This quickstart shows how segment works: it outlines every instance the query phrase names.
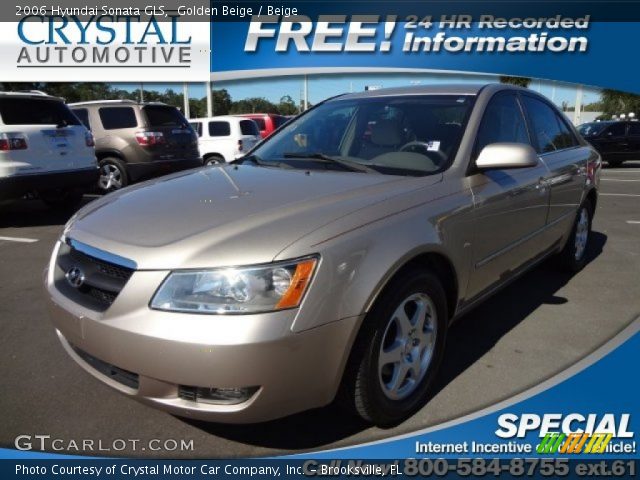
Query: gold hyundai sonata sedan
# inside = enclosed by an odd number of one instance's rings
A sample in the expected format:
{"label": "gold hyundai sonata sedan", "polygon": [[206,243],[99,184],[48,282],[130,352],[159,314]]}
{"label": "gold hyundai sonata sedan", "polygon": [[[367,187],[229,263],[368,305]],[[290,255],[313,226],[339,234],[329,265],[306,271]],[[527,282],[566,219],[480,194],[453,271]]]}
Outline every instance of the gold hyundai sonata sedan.
{"label": "gold hyundai sonata sedan", "polygon": [[66,351],[85,370],[123,394],[178,415],[219,422],[259,422],[326,405],[337,398],[363,418],[380,426],[394,425],[421,408],[438,369],[450,323],[548,256],[556,255],[562,265],[575,272],[584,266],[597,198],[600,157],[551,102],[532,91],[511,86],[493,84],[480,86],[457,85],[379,90],[333,97],[292,120],[235,163],[175,174],[109,194],[83,208],[69,222],[54,249],[45,277],[53,325]]}

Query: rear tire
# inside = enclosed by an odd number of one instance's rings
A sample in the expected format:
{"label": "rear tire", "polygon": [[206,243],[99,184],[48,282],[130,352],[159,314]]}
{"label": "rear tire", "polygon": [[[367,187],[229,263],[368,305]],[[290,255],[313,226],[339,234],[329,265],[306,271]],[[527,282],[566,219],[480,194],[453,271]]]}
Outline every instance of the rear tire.
{"label": "rear tire", "polygon": [[204,162],[205,165],[209,166],[214,165],[218,165],[226,163],[225,159],[220,155],[216,154],[212,154],[205,157]]}
{"label": "rear tire", "polygon": [[590,201],[586,199],[578,210],[571,233],[563,250],[559,255],[560,263],[563,269],[571,273],[575,273],[583,269],[587,262],[587,255],[592,226],[593,208]]}
{"label": "rear tire", "polygon": [[366,317],[353,347],[341,386],[340,399],[342,404],[368,422],[384,428],[396,425],[420,409],[426,400],[429,388],[436,375],[444,350],[448,320],[445,291],[437,277],[429,271],[411,269],[403,272],[391,281]]}
{"label": "rear tire", "polygon": [[129,182],[125,163],[120,159],[113,157],[106,157],[99,161],[99,172],[98,189],[103,193],[107,193],[118,190],[127,186]]}
{"label": "rear tire", "polygon": [[80,204],[83,198],[83,192],[77,189],[57,189],[55,190],[43,191],[39,194],[42,201],[49,207],[55,209],[69,210],[77,208]]}

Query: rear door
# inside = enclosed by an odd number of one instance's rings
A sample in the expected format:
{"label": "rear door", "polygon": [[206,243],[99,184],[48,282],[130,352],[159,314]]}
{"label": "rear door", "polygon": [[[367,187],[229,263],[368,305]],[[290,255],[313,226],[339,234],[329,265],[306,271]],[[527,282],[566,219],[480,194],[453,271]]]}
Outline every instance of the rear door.
{"label": "rear door", "polygon": [[[535,148],[549,170],[549,174],[545,179],[545,187],[550,189],[550,204],[547,223],[552,224],[563,221],[572,222],[585,190],[585,185],[587,177],[587,163],[592,151],[588,146],[581,145],[568,125],[567,120],[563,117],[549,104],[538,98],[523,93],[522,98],[528,117]],[[553,229],[548,232],[553,235]]]}
{"label": "rear door", "polygon": [[229,120],[225,119],[211,120],[204,124],[207,135],[203,135],[202,140],[202,152],[203,156],[209,154],[218,155],[223,157],[225,161],[232,161],[234,157],[237,139],[232,137],[232,129]]}
{"label": "rear door", "polygon": [[260,133],[256,123],[252,120],[248,119],[244,119],[239,121],[240,134],[240,138],[242,141],[242,153],[246,152],[252,148],[257,142],[261,140]]}
{"label": "rear door", "polygon": [[35,96],[13,97],[5,96],[0,99],[0,115],[3,125],[1,132],[24,138],[27,147],[2,153],[4,167],[11,163],[13,173],[18,174],[53,173],[86,168],[95,168],[95,155],[93,147],[87,146],[87,130],[62,101],[47,97],[39,98]]}
{"label": "rear door", "polygon": [[626,124],[622,122],[618,122],[607,127],[599,136],[597,142],[600,148],[599,149],[602,155],[606,159],[610,159],[614,160],[619,159],[625,159],[629,151],[629,147],[626,129]]}
{"label": "rear door", "polygon": [[636,121],[629,123],[628,132],[628,141],[629,147],[628,160],[640,160],[640,122]]}
{"label": "rear door", "polygon": [[169,160],[192,159],[199,157],[197,137],[187,120],[184,117],[175,107],[164,105],[146,105],[142,109],[148,131],[162,133],[165,143],[162,149],[162,160]]}

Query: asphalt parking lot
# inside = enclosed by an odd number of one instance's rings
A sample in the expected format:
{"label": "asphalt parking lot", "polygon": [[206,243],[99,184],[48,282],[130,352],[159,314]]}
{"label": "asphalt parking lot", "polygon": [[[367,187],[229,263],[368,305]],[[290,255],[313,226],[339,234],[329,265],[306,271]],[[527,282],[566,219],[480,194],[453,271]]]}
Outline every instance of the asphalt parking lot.
{"label": "asphalt parking lot", "polygon": [[[53,245],[68,217],[50,211],[36,201],[24,201],[0,207],[0,322],[3,334],[0,339],[0,410],[4,415],[0,427],[0,447],[13,447],[17,435],[46,435],[62,440],[58,445],[87,440],[102,441],[102,448],[113,446],[116,439],[140,440],[134,452],[130,442],[124,451],[95,451],[100,456],[228,457],[269,455],[361,443],[433,425],[479,409],[513,395],[565,369],[607,341],[640,314],[640,161],[603,171],[601,191],[587,267],[575,277],[557,273],[550,261],[535,269],[452,326],[444,365],[431,400],[418,414],[392,430],[385,431],[362,424],[331,406],[257,426],[233,426],[187,421],[144,406],[113,391],[80,369],[63,351],[47,318],[41,283],[42,272]],[[193,451],[149,450],[147,440],[157,438],[156,447],[173,440],[192,441]]]}

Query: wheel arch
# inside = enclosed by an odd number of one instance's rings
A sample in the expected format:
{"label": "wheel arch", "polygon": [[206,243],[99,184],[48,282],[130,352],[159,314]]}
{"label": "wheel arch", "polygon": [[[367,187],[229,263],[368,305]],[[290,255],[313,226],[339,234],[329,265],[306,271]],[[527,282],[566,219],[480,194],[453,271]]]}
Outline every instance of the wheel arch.
{"label": "wheel arch", "polygon": [[126,162],[126,160],[124,156],[120,151],[112,149],[99,149],[101,150],[96,150],[96,157],[99,161],[105,159],[105,158],[114,157],[122,161]]}
{"label": "wheel arch", "polygon": [[447,255],[439,251],[432,250],[413,254],[408,258],[404,259],[394,266],[381,281],[367,302],[365,310],[369,311],[391,282],[399,275],[409,269],[415,268],[422,269],[428,269],[437,275],[445,291],[447,299],[447,312],[449,320],[453,319],[457,307],[459,292],[459,284],[457,272],[453,263]]}

